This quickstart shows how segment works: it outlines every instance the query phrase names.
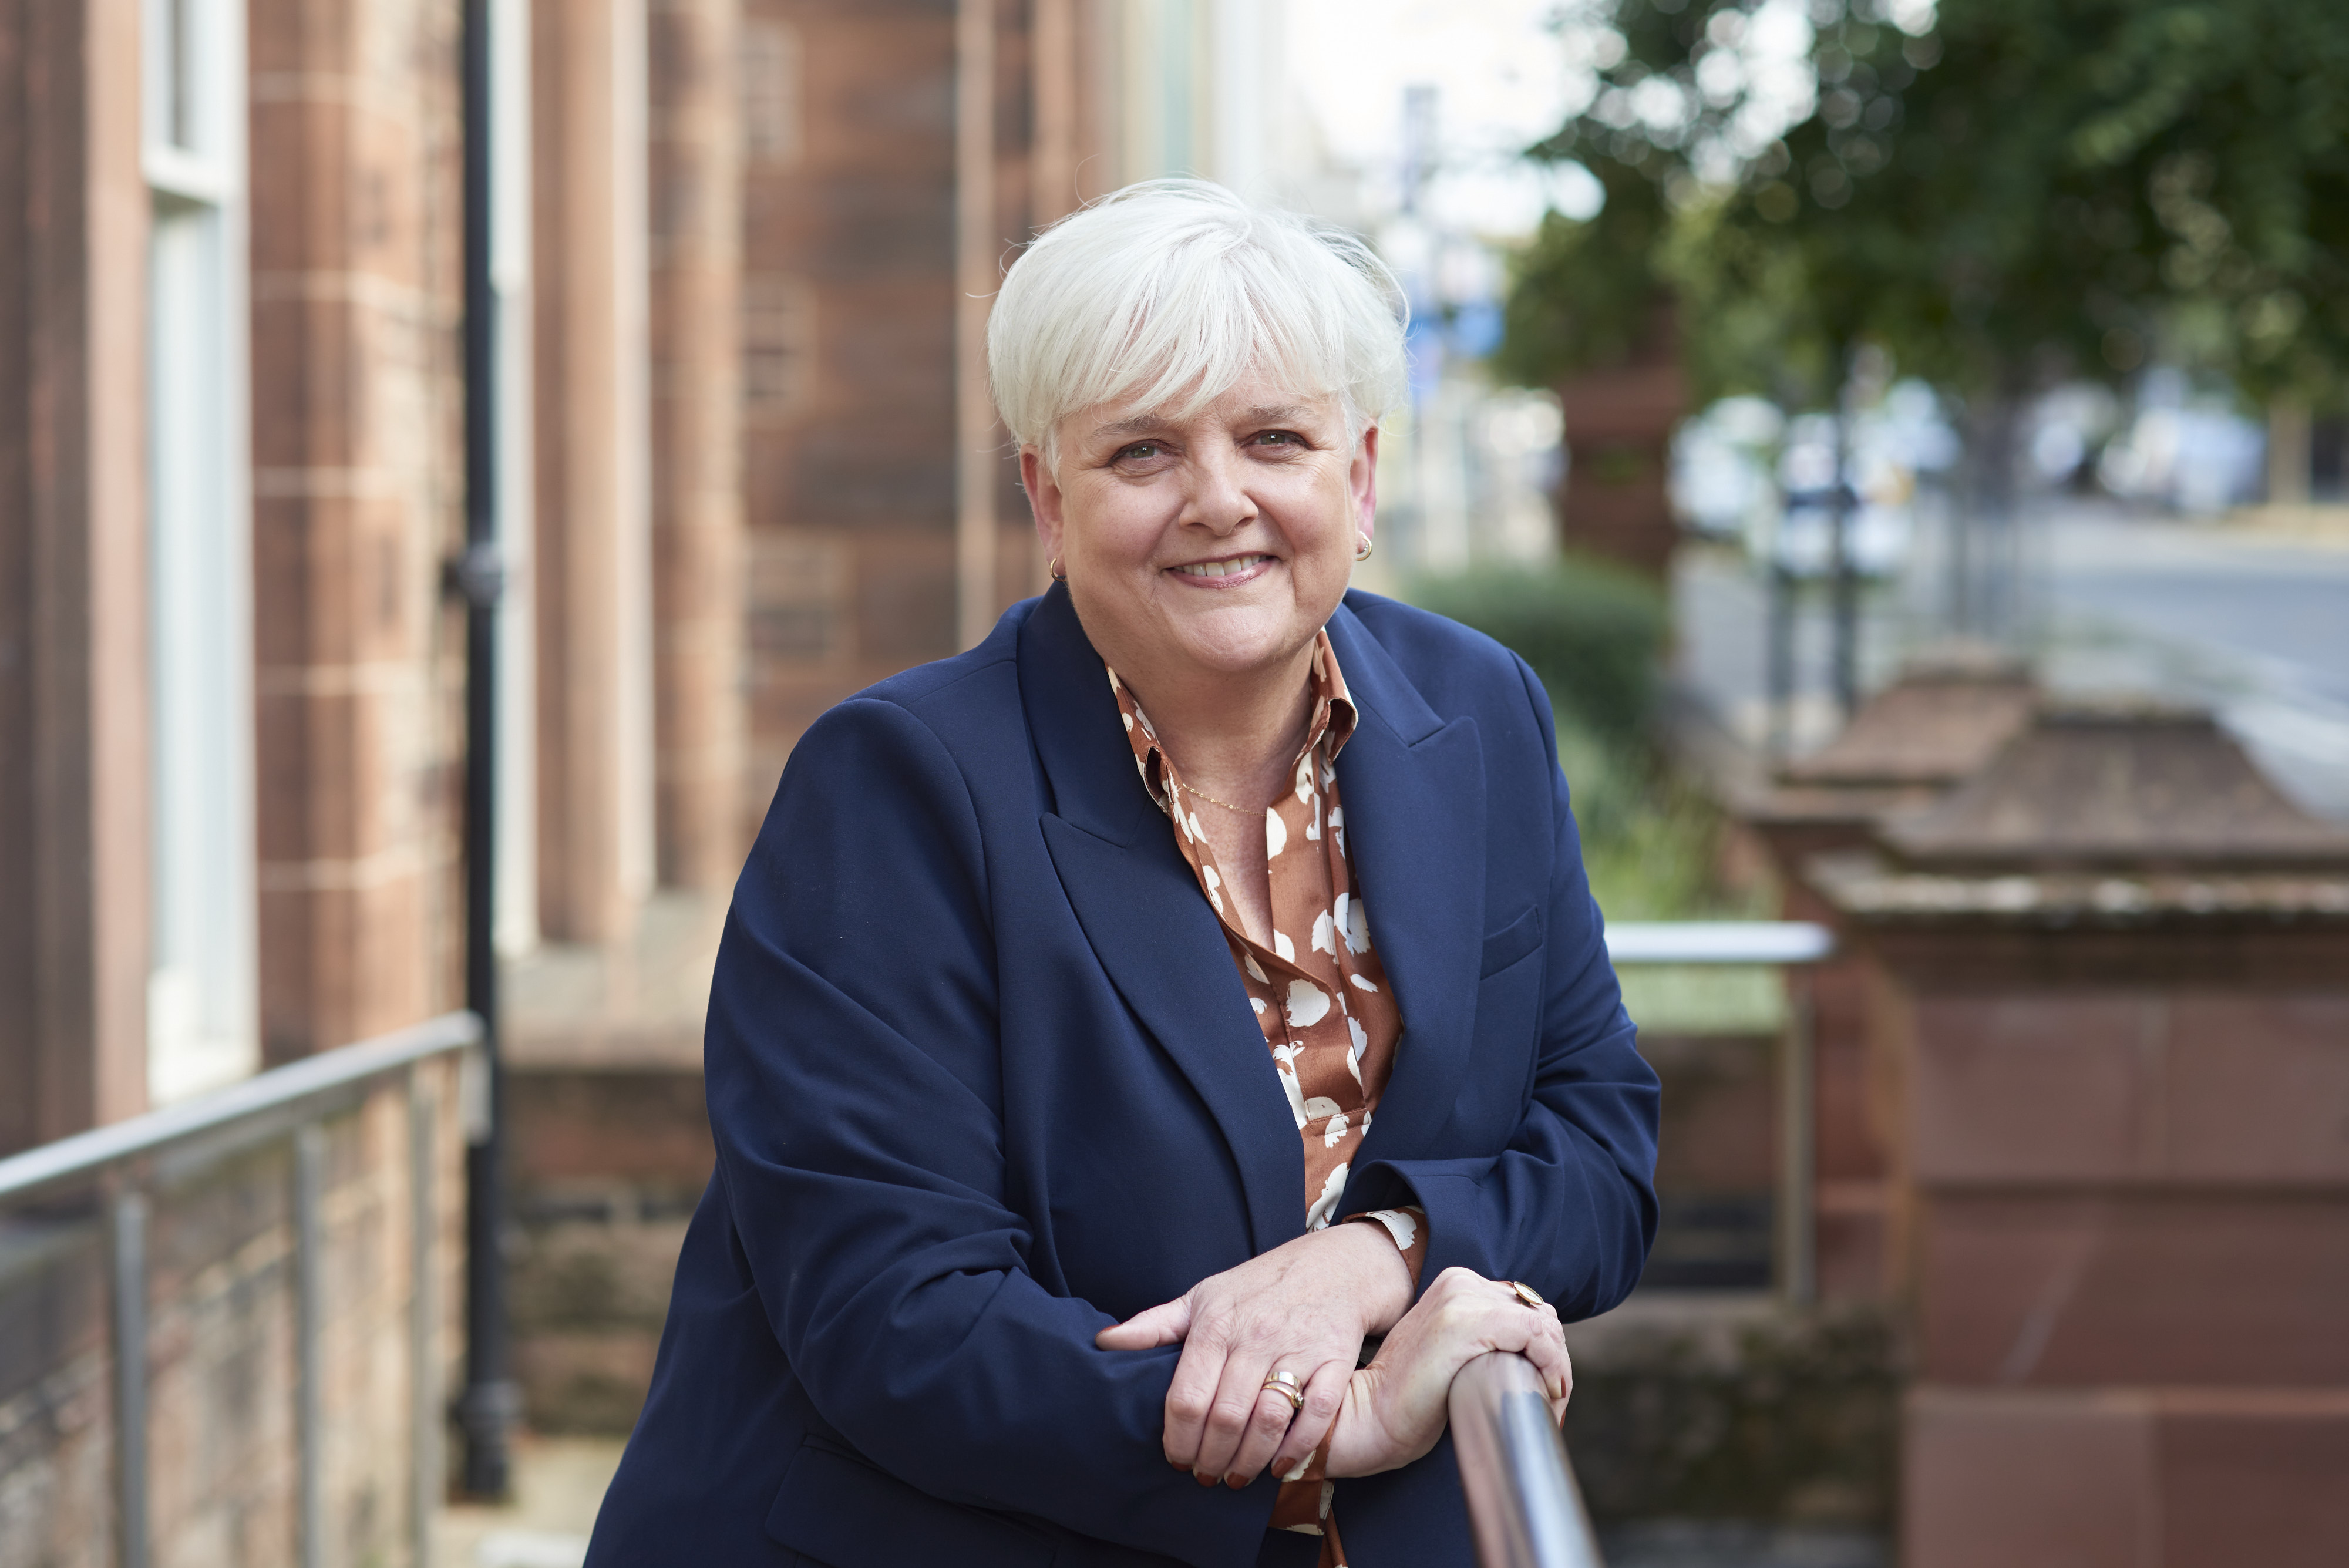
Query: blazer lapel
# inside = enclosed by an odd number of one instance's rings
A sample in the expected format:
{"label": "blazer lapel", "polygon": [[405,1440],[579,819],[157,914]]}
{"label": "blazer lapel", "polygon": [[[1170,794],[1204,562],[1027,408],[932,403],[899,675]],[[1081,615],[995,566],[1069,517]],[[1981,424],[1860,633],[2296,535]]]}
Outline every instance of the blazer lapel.
{"label": "blazer lapel", "polygon": [[1472,1042],[1483,923],[1486,803],[1482,753],[1475,722],[1466,716],[1444,723],[1349,609],[1340,608],[1328,627],[1361,722],[1338,759],[1339,782],[1350,851],[1376,951],[1397,994],[1403,1027],[1393,1072],[1354,1166],[1423,1153],[1451,1115]]}
{"label": "blazer lapel", "polygon": [[1064,587],[1055,585],[1021,629],[1018,662],[1023,706],[1051,802],[1041,828],[1058,875],[1087,938],[1122,997],[1193,1084],[1230,1147],[1247,1201],[1255,1248],[1261,1252],[1302,1232],[1306,1204],[1301,1147],[1275,1066],[1234,967],[1222,929],[1135,769],[1102,661],[1087,640]]}

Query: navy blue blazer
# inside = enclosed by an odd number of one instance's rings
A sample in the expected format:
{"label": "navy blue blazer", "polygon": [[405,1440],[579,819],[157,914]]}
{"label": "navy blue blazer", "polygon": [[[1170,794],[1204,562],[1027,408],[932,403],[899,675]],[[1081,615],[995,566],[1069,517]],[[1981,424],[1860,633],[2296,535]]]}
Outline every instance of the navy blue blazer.
{"label": "navy blue blazer", "polygon": [[[1204,1490],[1163,1458],[1164,1402],[1179,1351],[1102,1352],[1094,1333],[1303,1231],[1302,1154],[1289,1107],[1216,919],[1133,766],[1108,680],[1059,587],[1012,609],[977,649],[887,680],[826,713],[798,743],[736,891],[715,971],[705,1053],[718,1168],[686,1237],[649,1397],[596,1522],[589,1568],[659,1563],[988,1568],[1310,1565],[1316,1538],[1266,1531],[1277,1483]],[[1544,691],[1524,663],[1482,635],[1392,601],[1350,593],[1328,627],[1361,720],[1337,764],[1365,908],[1404,1021],[1392,1075],[1344,1196],[1345,1212],[1417,1202],[1430,1219],[1426,1282],[1452,1264],[1533,1283],[1572,1318],[1606,1310],[1632,1288],[1652,1236],[1657,1079],[1637,1054],[1588,889]],[[1353,1568],[1441,1568],[1474,1555],[1450,1442],[1406,1469],[1338,1484],[1336,1505]]]}

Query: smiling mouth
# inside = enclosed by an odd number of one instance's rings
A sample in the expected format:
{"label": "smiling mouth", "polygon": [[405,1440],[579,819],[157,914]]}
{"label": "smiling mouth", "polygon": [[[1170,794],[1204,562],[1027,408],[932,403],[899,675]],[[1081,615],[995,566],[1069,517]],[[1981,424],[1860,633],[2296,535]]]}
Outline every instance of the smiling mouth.
{"label": "smiling mouth", "polygon": [[1174,572],[1192,577],[1219,577],[1240,575],[1273,559],[1269,555],[1253,554],[1225,560],[1203,562],[1172,567]]}

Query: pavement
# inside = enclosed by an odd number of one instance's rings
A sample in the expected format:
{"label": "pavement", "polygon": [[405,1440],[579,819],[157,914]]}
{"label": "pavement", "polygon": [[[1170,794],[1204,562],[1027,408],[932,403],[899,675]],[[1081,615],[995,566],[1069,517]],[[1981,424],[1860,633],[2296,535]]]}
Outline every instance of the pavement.
{"label": "pavement", "polygon": [[2313,813],[2349,823],[2349,546],[2214,524],[2138,518],[2085,509],[2055,516],[2048,532],[2044,571],[2049,620],[2043,673],[2055,690],[2133,688],[2210,708],[2285,792]]}
{"label": "pavement", "polygon": [[512,1458],[513,1496],[502,1505],[455,1503],[443,1510],[433,1558],[437,1568],[581,1568],[597,1510],[618,1463],[625,1441],[617,1438],[541,1437],[518,1434]]}

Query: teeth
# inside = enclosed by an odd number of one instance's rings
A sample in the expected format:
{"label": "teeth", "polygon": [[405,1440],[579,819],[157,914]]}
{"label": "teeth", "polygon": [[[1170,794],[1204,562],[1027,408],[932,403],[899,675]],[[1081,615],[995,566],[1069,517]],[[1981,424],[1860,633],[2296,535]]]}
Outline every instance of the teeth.
{"label": "teeth", "polygon": [[1206,562],[1176,567],[1178,571],[1194,576],[1220,577],[1247,570],[1270,557],[1261,555],[1252,555],[1226,562]]}

